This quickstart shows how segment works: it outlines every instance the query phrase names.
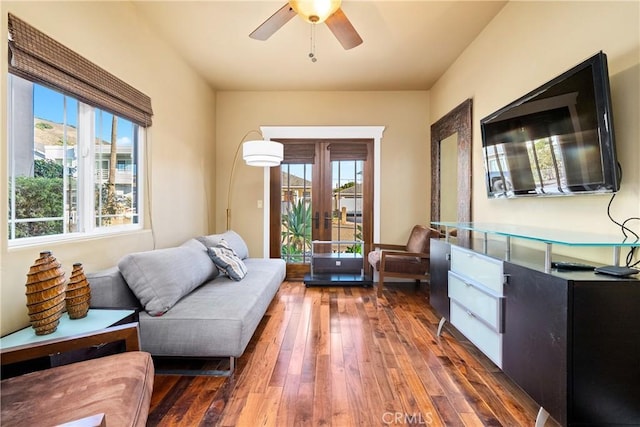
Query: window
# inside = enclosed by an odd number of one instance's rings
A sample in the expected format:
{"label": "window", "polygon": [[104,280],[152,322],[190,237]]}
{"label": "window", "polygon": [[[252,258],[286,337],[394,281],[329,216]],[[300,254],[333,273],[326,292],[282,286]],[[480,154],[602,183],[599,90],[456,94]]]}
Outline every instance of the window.
{"label": "window", "polygon": [[51,238],[82,233],[106,232],[141,227],[140,210],[139,168],[143,129],[129,120],[86,104],[52,89],[11,74],[8,79],[9,109],[9,203],[8,234],[10,243],[47,236]]}
{"label": "window", "polygon": [[10,13],[8,17],[9,41],[8,84],[9,198],[8,239],[10,244],[41,239],[50,240],[87,233],[108,232],[141,227],[141,157],[145,128],[150,126],[153,113],[149,97]]}

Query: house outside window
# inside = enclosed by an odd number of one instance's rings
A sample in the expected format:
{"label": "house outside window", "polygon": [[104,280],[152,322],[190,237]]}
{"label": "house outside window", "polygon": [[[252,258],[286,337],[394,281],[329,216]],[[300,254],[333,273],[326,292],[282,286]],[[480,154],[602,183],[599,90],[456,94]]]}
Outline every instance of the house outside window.
{"label": "house outside window", "polygon": [[79,101],[73,97],[9,73],[8,78],[9,203],[8,238],[10,246],[44,240],[48,241],[89,234],[114,232],[141,228],[141,191],[139,178],[144,129],[131,121]]}

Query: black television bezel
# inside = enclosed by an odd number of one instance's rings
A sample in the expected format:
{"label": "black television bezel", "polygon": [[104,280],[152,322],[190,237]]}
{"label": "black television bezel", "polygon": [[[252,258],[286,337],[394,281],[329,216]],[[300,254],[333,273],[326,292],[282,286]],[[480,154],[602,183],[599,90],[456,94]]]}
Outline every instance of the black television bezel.
{"label": "black television bezel", "polygon": [[[600,194],[610,194],[619,191],[621,180],[617,158],[610,85],[608,70],[607,55],[601,51],[516,100],[480,120],[486,190],[489,199],[501,198],[570,196],[575,195]],[[519,106],[588,67],[592,68],[593,83],[597,120],[597,130],[603,167],[603,185],[607,189],[596,191],[585,189],[577,189],[567,193],[560,193],[552,195],[537,193],[518,194],[506,191],[499,193],[492,190],[490,175],[488,168],[485,148],[487,144],[485,130],[486,124],[503,114]]]}

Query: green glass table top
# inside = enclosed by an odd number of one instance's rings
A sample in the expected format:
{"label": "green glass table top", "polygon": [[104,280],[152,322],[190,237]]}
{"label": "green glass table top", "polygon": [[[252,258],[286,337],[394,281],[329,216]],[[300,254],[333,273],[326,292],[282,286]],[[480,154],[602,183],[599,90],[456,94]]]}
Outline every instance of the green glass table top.
{"label": "green glass table top", "polygon": [[135,312],[134,310],[90,309],[86,317],[79,319],[69,319],[67,312],[63,313],[56,331],[50,334],[37,336],[34,329],[30,326],[15,332],[4,337],[0,338],[0,348],[4,349],[62,338],[102,330],[114,324]]}
{"label": "green glass table top", "polygon": [[610,235],[578,231],[508,224],[467,222],[432,222],[433,225],[450,228],[454,228],[489,234],[526,239],[547,243],[571,246],[595,246],[610,247],[614,246],[625,247],[639,246],[640,242],[633,236],[626,238],[621,233],[618,235]]}

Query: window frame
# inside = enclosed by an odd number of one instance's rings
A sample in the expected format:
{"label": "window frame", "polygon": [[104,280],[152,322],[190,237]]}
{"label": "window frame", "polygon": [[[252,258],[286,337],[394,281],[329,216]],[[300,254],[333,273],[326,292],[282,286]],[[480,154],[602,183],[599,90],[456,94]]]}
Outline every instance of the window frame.
{"label": "window frame", "polygon": [[[95,223],[97,219],[95,190],[96,182],[96,171],[95,142],[96,135],[95,110],[105,110],[98,106],[89,105],[57,88],[45,85],[7,72],[7,147],[8,157],[7,178],[14,183],[10,188],[15,188],[15,153],[14,120],[15,116],[13,82],[13,78],[20,78],[34,85],[41,85],[78,101],[77,146],[77,209],[78,213],[77,224],[78,231],[63,233],[40,236],[13,238],[9,229],[16,218],[7,217],[7,248],[13,248],[50,243],[54,243],[127,233],[144,229],[145,212],[144,208],[146,175],[145,166],[146,128],[132,121],[137,131],[137,143],[132,151],[132,157],[138,162],[130,164],[136,175],[137,210],[136,215],[138,219],[137,223],[119,225],[99,226]],[[15,216],[15,194],[15,189],[6,193],[12,204],[10,211]],[[66,223],[69,212],[65,208],[62,221]],[[35,116],[33,110],[29,120],[34,122]],[[117,117],[127,120],[132,120],[114,113]]]}

